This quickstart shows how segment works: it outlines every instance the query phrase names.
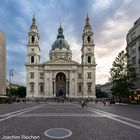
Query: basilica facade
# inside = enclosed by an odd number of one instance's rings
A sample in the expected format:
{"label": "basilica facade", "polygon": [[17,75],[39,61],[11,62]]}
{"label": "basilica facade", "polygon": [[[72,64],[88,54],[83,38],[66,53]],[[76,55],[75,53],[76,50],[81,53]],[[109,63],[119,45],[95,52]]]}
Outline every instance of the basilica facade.
{"label": "basilica facade", "polygon": [[95,98],[95,71],[96,67],[94,51],[94,46],[95,46],[93,38],[93,33],[92,28],[90,24],[90,20],[88,16],[87,15],[86,21],[83,32],[82,38],[82,42],[81,49],[80,47],[82,53],[81,58],[81,63],[75,62],[77,61],[72,60],[72,52],[69,44],[66,40],[63,31],[63,29],[60,24],[60,26],[58,30],[58,34],[56,39],[52,44],[52,46],[49,55],[49,60],[46,61],[42,63],[40,61],[40,54],[41,48],[39,44],[39,33],[35,17],[33,17],[32,22],[28,35],[27,54],[26,71],[26,76],[27,98],[36,98],[41,97],[45,98],[54,97],[69,97],[74,98],[81,97],[85,98],[90,97]]}

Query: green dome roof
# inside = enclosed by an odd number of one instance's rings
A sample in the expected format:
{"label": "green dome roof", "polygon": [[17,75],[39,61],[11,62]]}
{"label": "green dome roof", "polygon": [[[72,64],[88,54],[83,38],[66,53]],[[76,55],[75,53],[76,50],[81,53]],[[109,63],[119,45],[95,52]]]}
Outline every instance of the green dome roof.
{"label": "green dome roof", "polygon": [[52,46],[53,49],[58,48],[65,48],[69,49],[69,45],[67,41],[63,38],[59,38],[55,40]]}

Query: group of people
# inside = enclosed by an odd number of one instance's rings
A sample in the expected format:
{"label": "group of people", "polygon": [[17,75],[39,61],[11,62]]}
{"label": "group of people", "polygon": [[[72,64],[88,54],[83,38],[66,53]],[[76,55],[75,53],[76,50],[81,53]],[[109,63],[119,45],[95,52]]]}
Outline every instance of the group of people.
{"label": "group of people", "polygon": [[86,107],[87,109],[87,106],[88,100],[82,100],[84,99],[80,100],[80,101],[82,108]]}
{"label": "group of people", "polygon": [[106,99],[102,100],[95,100],[96,105],[98,102],[103,104],[104,106],[109,105],[115,104],[115,100],[111,99]]}

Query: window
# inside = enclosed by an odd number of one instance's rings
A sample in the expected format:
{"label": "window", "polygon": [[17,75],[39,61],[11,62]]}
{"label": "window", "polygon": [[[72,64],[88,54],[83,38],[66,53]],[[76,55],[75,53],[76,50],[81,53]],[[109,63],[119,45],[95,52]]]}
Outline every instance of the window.
{"label": "window", "polygon": [[44,79],[44,73],[40,73],[40,79]]}
{"label": "window", "polygon": [[134,31],[131,35],[131,40],[134,40],[136,36],[136,33]]}
{"label": "window", "polygon": [[80,92],[82,92],[82,83],[78,83],[77,87],[77,91]]}
{"label": "window", "polygon": [[140,45],[139,47],[139,52],[140,50]]}
{"label": "window", "polygon": [[81,92],[81,85],[78,86],[78,91]]}
{"label": "window", "polygon": [[136,44],[132,46],[132,54],[136,52]]}
{"label": "window", "polygon": [[88,35],[87,40],[89,43],[91,39],[90,40],[90,36],[89,37]]}
{"label": "window", "polygon": [[34,51],[34,48],[30,49],[33,51]]}
{"label": "window", "polygon": [[40,92],[44,92],[44,83],[40,83]]}
{"label": "window", "polygon": [[91,92],[92,90],[91,91],[92,83],[87,83],[88,92]]}
{"label": "window", "polygon": [[91,72],[87,72],[88,79],[89,78],[91,78],[91,74],[93,74]]}
{"label": "window", "polygon": [[135,65],[136,63],[136,57],[133,57],[132,60],[132,64]]}
{"label": "window", "polygon": [[34,56],[31,56],[31,63],[34,63]]}
{"label": "window", "polygon": [[30,91],[33,92],[34,92],[34,83],[30,83]]}
{"label": "window", "polygon": [[91,56],[88,56],[88,63],[91,63]]}
{"label": "window", "polygon": [[140,58],[138,61],[139,65],[140,63]]}
{"label": "window", "polygon": [[34,72],[30,72],[30,78],[34,78]]}
{"label": "window", "polygon": [[78,79],[81,79],[82,78],[82,74],[80,73],[78,73]]}
{"label": "window", "polygon": [[92,91],[91,90],[91,85],[88,85],[88,92]]}
{"label": "window", "polygon": [[35,39],[35,37],[33,35],[31,38],[31,42],[34,43]]}

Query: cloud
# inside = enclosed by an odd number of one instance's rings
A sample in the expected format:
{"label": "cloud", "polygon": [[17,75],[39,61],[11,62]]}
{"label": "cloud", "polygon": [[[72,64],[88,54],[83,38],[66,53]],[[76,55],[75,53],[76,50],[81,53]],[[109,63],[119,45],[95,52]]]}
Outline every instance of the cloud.
{"label": "cloud", "polygon": [[[112,66],[112,62],[116,59],[115,58],[121,50],[125,50],[126,46],[126,35],[132,26],[134,21],[132,23],[131,19],[133,15],[129,14],[126,13],[130,12],[134,7],[131,10],[131,6],[130,5],[132,1],[130,0],[126,0],[122,3],[116,3],[117,6],[117,4],[120,5],[117,9],[113,9],[115,10],[110,14],[108,15],[107,11],[104,19],[104,22],[100,23],[100,29],[96,30],[97,34],[95,39],[96,41],[96,46],[95,48],[97,64],[97,83],[103,83],[107,82],[109,77],[110,77],[109,71]],[[108,7],[108,11],[109,10],[113,7]],[[129,11],[128,8],[126,9],[127,5],[129,7]],[[103,8],[102,10],[107,10]],[[98,80],[99,79],[104,79],[102,80]],[[99,34],[98,32],[99,30]],[[102,75],[101,73],[102,71]]]}
{"label": "cloud", "polygon": [[110,7],[113,1],[114,0],[95,0],[95,2],[93,6],[93,8],[97,9],[100,8],[101,9]]}
{"label": "cloud", "polygon": [[43,0],[23,0],[19,1],[15,0],[5,0],[0,2],[0,28],[5,31],[7,40],[7,79],[8,77],[9,69],[13,68],[15,73],[13,80],[15,82],[25,84],[25,66],[24,66],[26,59],[28,37],[28,33],[32,20],[33,13],[35,15],[40,35],[41,61],[43,62],[49,59],[49,51],[51,50],[51,46],[55,40],[57,35],[57,30],[61,22],[64,32],[65,38],[68,42],[72,51],[73,55],[73,60],[78,61],[80,64],[81,62],[82,32],[85,24],[85,19],[87,12],[90,17],[90,22],[93,28],[94,33],[95,49],[95,55],[97,63],[96,77],[97,81],[96,83],[104,83],[108,81],[109,71],[113,61],[120,51],[126,47],[126,35],[128,31],[133,25],[134,21],[139,17],[139,8],[140,2],[139,0],[135,0],[135,2],[131,0],[93,0],[82,0],[78,1],[74,0],[67,1],[69,0],[47,0],[47,2]]}

